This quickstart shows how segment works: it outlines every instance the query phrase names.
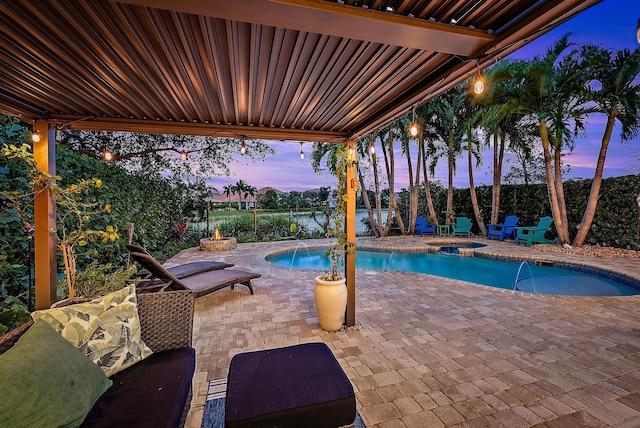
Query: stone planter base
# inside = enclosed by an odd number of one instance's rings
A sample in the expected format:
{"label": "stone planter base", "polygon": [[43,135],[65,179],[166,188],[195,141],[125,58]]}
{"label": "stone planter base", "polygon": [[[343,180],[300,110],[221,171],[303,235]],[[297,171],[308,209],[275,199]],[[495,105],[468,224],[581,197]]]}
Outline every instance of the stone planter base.
{"label": "stone planter base", "polygon": [[236,248],[237,246],[236,238],[230,237],[232,238],[224,238],[220,240],[212,240],[208,238],[202,239],[200,241],[200,250],[210,252],[217,252],[230,250]]}

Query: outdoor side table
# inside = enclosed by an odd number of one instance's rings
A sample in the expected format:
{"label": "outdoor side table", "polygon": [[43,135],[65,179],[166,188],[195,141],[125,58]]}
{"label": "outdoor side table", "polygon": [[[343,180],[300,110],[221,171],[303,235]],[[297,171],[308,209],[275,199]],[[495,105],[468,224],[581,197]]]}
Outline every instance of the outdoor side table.
{"label": "outdoor side table", "polygon": [[331,351],[324,343],[307,343],[288,347],[237,354],[231,360],[228,376],[225,409],[225,427],[230,428],[245,428],[261,426],[294,427],[338,427],[352,424],[356,416],[356,402],[352,385]]}
{"label": "outdoor side table", "polygon": [[442,225],[438,225],[438,235],[441,236],[450,236],[450,225],[446,224]]}

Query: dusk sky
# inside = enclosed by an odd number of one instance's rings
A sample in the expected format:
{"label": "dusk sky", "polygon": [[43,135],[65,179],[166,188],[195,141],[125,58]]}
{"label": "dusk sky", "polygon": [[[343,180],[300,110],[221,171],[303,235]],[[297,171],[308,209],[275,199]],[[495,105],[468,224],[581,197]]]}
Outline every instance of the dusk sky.
{"label": "dusk sky", "polygon": [[[636,37],[638,19],[640,19],[640,0],[604,0],[571,20],[535,40],[511,55],[511,59],[530,58],[544,54],[548,48],[564,34],[572,33],[570,41],[581,44],[597,44],[609,49],[634,49],[639,46]],[[302,147],[306,155],[304,160],[300,159],[300,142],[268,141],[277,153],[262,161],[248,162],[239,155],[230,167],[233,174],[229,177],[214,177],[208,181],[220,191],[224,185],[233,184],[240,179],[257,188],[271,187],[284,191],[296,190],[303,191],[324,186],[335,187],[335,178],[326,173],[320,177],[314,174],[308,161],[313,143],[304,143]],[[571,172],[564,178],[592,178],[604,128],[605,119],[603,115],[591,115],[586,136],[577,138],[575,152],[565,157],[565,163],[571,166]],[[620,143],[620,130],[616,128],[609,146],[603,177],[619,176],[640,173],[640,137]],[[409,185],[405,159],[398,152],[396,158],[395,191]],[[483,166],[473,172],[476,185],[491,183],[491,156],[487,151]],[[469,187],[465,156],[459,162],[454,187]],[[434,179],[446,185],[447,175],[445,163],[437,169]],[[508,173],[507,165],[502,173]]]}

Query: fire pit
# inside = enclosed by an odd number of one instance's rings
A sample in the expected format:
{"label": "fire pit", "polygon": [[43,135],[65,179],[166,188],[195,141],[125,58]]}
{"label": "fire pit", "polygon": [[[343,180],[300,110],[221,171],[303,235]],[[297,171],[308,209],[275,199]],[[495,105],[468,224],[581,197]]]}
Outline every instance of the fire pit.
{"label": "fire pit", "polygon": [[237,244],[236,239],[232,237],[231,238],[223,237],[220,233],[218,228],[216,228],[213,236],[210,238],[200,239],[200,250],[210,252],[217,252],[229,250],[236,248]]}

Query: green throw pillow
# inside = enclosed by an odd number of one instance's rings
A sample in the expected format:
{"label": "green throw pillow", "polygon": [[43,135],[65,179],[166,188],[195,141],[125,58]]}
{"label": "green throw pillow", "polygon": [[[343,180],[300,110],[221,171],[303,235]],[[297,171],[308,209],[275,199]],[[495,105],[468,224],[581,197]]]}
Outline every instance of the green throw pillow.
{"label": "green throw pillow", "polygon": [[83,353],[73,346],[45,322],[37,321],[12,348],[0,356],[0,425],[14,428],[21,427],[74,427],[80,425],[96,401],[112,384],[99,367],[89,360]]}
{"label": "green throw pillow", "polygon": [[152,354],[152,350],[141,340],[140,322],[137,307],[137,301],[135,291],[135,284],[86,303],[76,304],[59,308],[37,311],[31,314],[34,320],[42,319],[50,325],[72,344],[81,350],[109,376],[131,366]]}

